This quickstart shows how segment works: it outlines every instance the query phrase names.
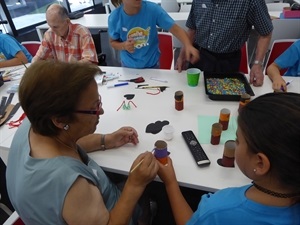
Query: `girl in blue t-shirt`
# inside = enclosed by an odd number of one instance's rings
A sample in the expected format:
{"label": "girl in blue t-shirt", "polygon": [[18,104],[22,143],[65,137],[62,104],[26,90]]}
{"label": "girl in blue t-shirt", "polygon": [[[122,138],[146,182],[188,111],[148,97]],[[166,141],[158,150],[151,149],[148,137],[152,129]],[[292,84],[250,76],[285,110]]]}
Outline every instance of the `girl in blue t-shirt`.
{"label": "girl in blue t-shirt", "polygon": [[165,184],[166,189],[168,196],[177,225],[199,225],[228,224],[232,225],[275,224],[300,224],[300,145],[299,137],[300,129],[300,94],[292,93],[270,93],[258,97],[249,103],[239,112],[235,154],[236,163],[243,174],[253,181],[252,183],[241,187],[232,187],[220,190],[216,192],[203,195],[197,209],[194,213],[181,194],[174,170],[171,159],[169,157],[167,166],[160,164],[158,174]]}

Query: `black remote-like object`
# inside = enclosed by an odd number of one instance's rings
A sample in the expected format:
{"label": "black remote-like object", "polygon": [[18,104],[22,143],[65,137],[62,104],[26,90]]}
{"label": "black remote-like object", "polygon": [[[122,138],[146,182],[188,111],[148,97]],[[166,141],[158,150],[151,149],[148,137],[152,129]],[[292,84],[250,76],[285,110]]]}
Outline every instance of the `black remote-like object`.
{"label": "black remote-like object", "polygon": [[200,144],[198,140],[194,134],[193,131],[190,130],[182,132],[182,135],[185,141],[193,156],[198,166],[202,166],[210,164],[210,161],[207,156]]}

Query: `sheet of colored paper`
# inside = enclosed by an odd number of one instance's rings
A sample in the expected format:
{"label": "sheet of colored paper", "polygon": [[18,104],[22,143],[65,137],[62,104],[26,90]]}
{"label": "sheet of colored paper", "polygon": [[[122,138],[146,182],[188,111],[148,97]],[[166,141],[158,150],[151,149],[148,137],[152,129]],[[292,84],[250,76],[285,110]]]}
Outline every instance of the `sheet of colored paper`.
{"label": "sheet of colored paper", "polygon": [[[213,123],[215,123],[219,122],[219,117],[217,116],[207,116],[199,115],[198,118],[198,139],[201,144],[210,144],[211,134],[211,128]],[[223,131],[222,130],[220,144],[224,144],[227,140],[236,140],[237,118],[235,117],[230,116],[229,125],[227,130]]]}

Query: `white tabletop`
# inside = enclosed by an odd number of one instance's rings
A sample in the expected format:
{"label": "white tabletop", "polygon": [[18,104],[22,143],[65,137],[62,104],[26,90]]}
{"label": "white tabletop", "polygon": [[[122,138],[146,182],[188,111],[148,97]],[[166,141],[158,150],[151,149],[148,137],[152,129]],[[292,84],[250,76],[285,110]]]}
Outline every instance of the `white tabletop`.
{"label": "white tabletop", "polygon": [[[84,16],[78,19],[71,20],[72,23],[76,23],[81,24],[86,27],[90,29],[107,29],[108,27],[108,20],[109,14],[85,14]],[[187,19],[189,14],[189,12],[170,12],[168,13],[175,21]],[[270,14],[270,15],[275,17],[279,17],[281,12],[277,11],[273,11],[268,13]],[[47,23],[35,27],[37,28],[35,29],[48,29],[49,27]]]}
{"label": "white tabletop", "polygon": [[[90,29],[101,29],[105,30],[108,29],[108,18],[109,14],[85,14],[84,16],[78,19],[71,20],[72,23],[75,23],[80,24]],[[169,15],[173,18],[175,22],[185,20],[187,20],[189,13],[190,12],[170,12]],[[35,27],[38,34],[38,36],[40,40],[41,41],[43,37],[43,34],[49,27],[47,23]],[[270,16],[279,18],[281,13],[283,13],[280,11],[271,11],[269,12]]]}
{"label": "white tabletop", "polygon": [[[165,85],[170,86],[165,91],[157,95],[152,95],[146,94],[147,90],[136,89],[137,84],[131,83],[126,86],[112,88],[108,88],[104,85],[99,87],[99,92],[102,97],[103,106],[105,113],[101,116],[96,132],[109,133],[114,131],[122,126],[132,126],[138,131],[140,143],[136,146],[128,145],[122,147],[118,149],[95,152],[88,154],[105,170],[123,174],[127,174],[134,159],[142,152],[152,150],[156,141],[164,138],[162,132],[156,134],[146,133],[145,131],[148,124],[160,121],[167,120],[175,129],[174,137],[171,141],[167,141],[168,145],[168,150],[173,161],[179,184],[183,186],[209,191],[213,191],[227,187],[244,185],[250,182],[237,168],[225,168],[218,165],[217,159],[222,158],[224,144],[214,146],[209,143],[202,143],[200,142],[212,163],[208,167],[201,168],[197,166],[182,137],[181,132],[187,130],[192,130],[199,139],[199,131],[204,128],[198,126],[198,116],[208,117],[213,116],[217,118],[221,109],[226,107],[231,110],[231,118],[236,118],[238,106],[238,102],[232,102],[212,101],[206,96],[204,87],[203,76],[201,76],[199,85],[196,87],[189,87],[186,83],[186,77],[185,72],[180,73],[170,70],[158,70],[146,69],[142,70],[114,67],[100,67],[109,74],[119,75],[123,79],[134,78],[138,76],[143,76],[147,84],[152,85]],[[9,129],[7,125],[0,128],[1,135],[0,142],[0,149],[7,152],[11,143],[15,129]],[[132,105],[130,110],[117,109],[125,98],[123,96],[126,94],[135,94],[133,101],[138,108],[134,108]],[[175,105],[174,94],[178,89],[184,92],[184,111],[175,111]],[[265,82],[263,87],[251,87],[257,96],[272,91],[270,80],[266,77]],[[294,92],[300,92],[300,78],[293,78],[294,81],[289,86],[289,91]],[[169,81],[165,83],[149,79],[152,77]],[[13,119],[18,118],[22,113],[21,108]],[[118,80],[111,80],[108,84],[114,84]],[[1,92],[1,96],[5,91],[5,86]]]}
{"label": "white tabletop", "polygon": [[[108,27],[108,20],[109,14],[85,14],[84,16],[78,19],[74,19],[70,21],[73,23],[75,23],[80,24],[90,29],[107,29]],[[168,13],[175,21],[178,20],[187,19],[189,13],[187,12],[174,12],[172,13]],[[36,27],[36,29],[48,29],[49,27],[50,26],[46,23]]]}
{"label": "white tabletop", "polygon": [[[193,0],[177,0],[177,3],[181,5],[186,4],[192,4]],[[153,2],[157,4],[161,4],[161,0],[147,0]]]}
{"label": "white tabletop", "polygon": [[[90,29],[100,29],[107,30],[108,28],[108,20],[109,14],[85,14],[84,16],[78,19],[72,20],[70,21],[73,23],[80,24]],[[169,13],[170,16],[176,21],[182,20],[186,20],[188,16],[188,12],[180,12],[176,13]],[[49,25],[46,23],[36,27],[36,30],[38,34],[40,41],[41,41],[43,37],[43,33],[49,28]]]}

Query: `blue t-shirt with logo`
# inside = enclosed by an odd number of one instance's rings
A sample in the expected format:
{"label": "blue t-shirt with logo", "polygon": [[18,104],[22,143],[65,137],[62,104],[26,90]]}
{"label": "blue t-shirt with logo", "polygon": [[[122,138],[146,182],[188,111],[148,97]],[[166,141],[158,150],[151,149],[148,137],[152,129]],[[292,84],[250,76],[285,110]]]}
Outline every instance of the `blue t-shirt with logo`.
{"label": "blue t-shirt with logo", "polygon": [[154,3],[146,1],[142,1],[142,7],[138,13],[134,15],[127,15],[124,11],[123,4],[111,13],[108,20],[108,31],[111,39],[123,42],[130,38],[134,39],[134,52],[130,53],[125,50],[121,51],[120,55],[123,66],[134,68],[151,68],[156,66],[159,60],[160,55],[157,28],[158,27],[168,31],[175,23],[173,19],[158,5]]}

